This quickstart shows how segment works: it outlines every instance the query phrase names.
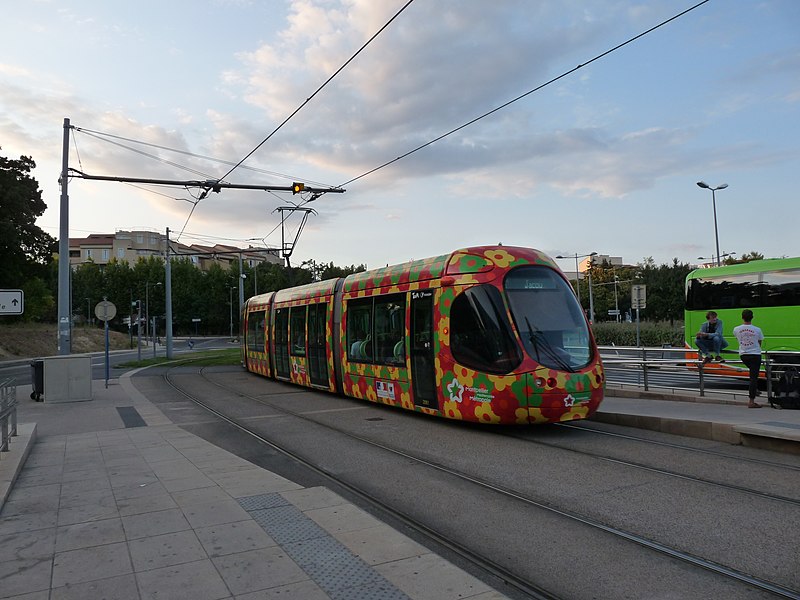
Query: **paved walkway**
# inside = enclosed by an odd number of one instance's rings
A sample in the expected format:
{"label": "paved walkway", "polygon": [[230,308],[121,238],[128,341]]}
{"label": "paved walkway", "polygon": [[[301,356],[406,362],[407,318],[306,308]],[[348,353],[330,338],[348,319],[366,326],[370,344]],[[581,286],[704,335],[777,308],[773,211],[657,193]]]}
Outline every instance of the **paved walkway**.
{"label": "paved walkway", "polygon": [[[18,387],[20,424],[34,418],[41,424],[24,426],[0,464],[0,597],[24,600],[89,599],[234,599],[241,600],[270,599],[455,599],[498,600],[505,596],[323,487],[305,488],[233,455],[177,427],[135,389],[129,377],[124,376],[105,389],[102,381],[93,382],[93,401],[64,404],[38,404],[28,400],[29,386]],[[132,426],[130,406],[142,417],[141,427]]]}
{"label": "paved walkway", "polygon": [[[127,374],[105,387],[102,381],[93,381],[92,401],[59,404],[28,401],[29,386],[18,387],[20,434],[0,462],[0,597],[24,600],[89,599],[305,599],[454,599],[495,600],[505,597],[450,563],[325,488],[305,488],[243,460],[176,426],[138,391]],[[750,443],[784,451],[800,449],[800,411],[745,408],[745,400],[666,396],[611,387],[596,420],[734,443]]]}

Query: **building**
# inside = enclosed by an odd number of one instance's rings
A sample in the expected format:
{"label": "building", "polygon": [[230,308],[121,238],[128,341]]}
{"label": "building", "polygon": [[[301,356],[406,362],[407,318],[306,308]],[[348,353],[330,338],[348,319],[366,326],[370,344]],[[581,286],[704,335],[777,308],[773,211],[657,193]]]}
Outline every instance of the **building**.
{"label": "building", "polygon": [[[162,233],[147,229],[136,229],[132,230],[119,230],[112,234],[92,234],[84,238],[69,238],[69,254],[70,266],[74,269],[77,265],[89,262],[102,266],[108,264],[113,259],[133,265],[140,259],[146,259],[153,256],[163,257],[166,251],[166,236]],[[187,245],[171,242],[171,252],[177,256],[187,256],[200,270],[207,271],[214,262],[226,270],[233,261],[238,262],[240,254],[244,263],[251,267],[263,262],[283,264],[277,248],[256,248],[252,246],[245,248],[220,244],[212,246],[198,245]]]}

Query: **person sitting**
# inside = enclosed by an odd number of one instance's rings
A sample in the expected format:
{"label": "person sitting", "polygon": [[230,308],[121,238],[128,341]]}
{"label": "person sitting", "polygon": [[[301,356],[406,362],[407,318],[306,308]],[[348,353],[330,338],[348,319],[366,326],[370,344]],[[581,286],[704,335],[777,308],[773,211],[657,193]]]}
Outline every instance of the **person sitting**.
{"label": "person sitting", "polygon": [[726,362],[722,358],[720,354],[723,349],[728,346],[728,342],[724,339],[723,332],[723,321],[719,319],[715,311],[709,311],[706,315],[706,319],[696,337],[696,344],[702,355],[704,364],[711,362],[712,358],[719,362]]}

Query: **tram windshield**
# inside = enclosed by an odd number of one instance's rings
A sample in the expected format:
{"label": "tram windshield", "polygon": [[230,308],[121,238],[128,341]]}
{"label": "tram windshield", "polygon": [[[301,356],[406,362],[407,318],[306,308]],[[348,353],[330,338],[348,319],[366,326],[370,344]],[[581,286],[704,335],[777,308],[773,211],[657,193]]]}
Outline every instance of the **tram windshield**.
{"label": "tram windshield", "polygon": [[549,368],[566,371],[574,371],[587,365],[592,357],[588,327],[576,298],[568,283],[550,268],[542,266],[524,266],[511,271],[505,278],[505,289],[514,321],[523,341],[526,352],[536,361]]}

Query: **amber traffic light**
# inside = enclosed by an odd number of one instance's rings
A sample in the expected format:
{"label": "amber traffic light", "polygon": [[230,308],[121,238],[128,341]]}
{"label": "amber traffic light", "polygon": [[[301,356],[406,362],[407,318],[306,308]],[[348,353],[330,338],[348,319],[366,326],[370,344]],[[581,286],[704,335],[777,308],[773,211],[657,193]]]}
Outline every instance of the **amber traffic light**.
{"label": "amber traffic light", "polygon": [[303,191],[304,189],[304,184],[302,183],[294,182],[292,186],[292,192],[293,194],[297,194]]}

